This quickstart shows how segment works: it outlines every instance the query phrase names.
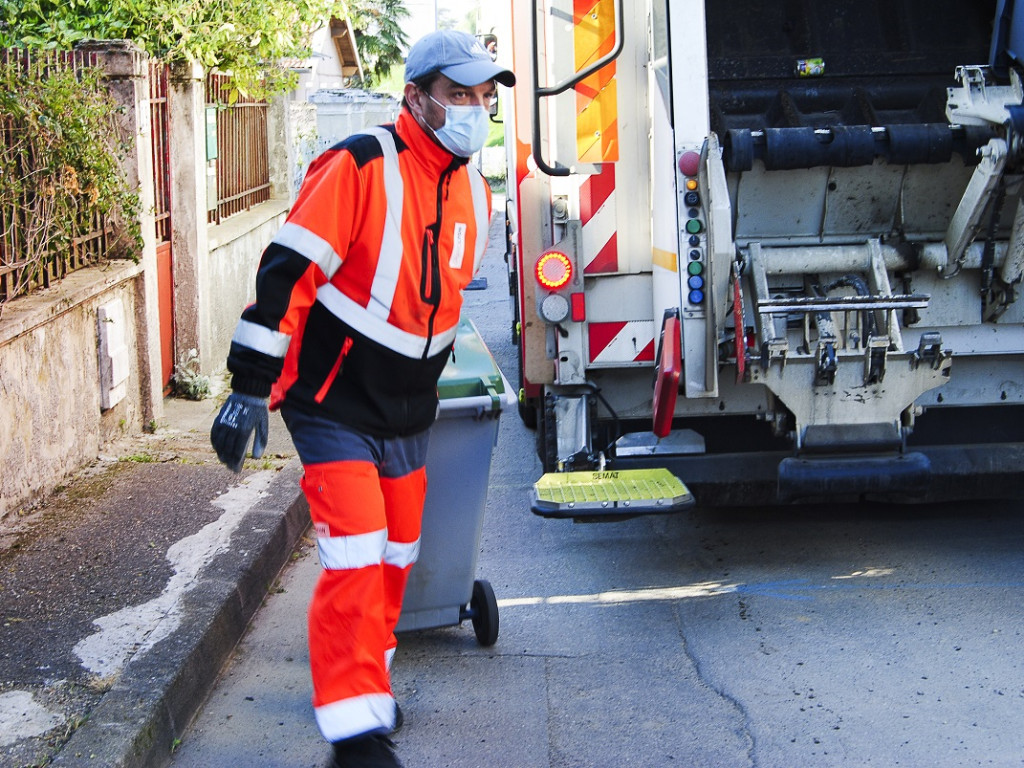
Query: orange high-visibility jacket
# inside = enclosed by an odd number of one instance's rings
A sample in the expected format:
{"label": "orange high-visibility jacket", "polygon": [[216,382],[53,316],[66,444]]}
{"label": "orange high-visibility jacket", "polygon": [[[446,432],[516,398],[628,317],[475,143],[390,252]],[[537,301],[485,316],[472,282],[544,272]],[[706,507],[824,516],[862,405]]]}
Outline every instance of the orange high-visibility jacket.
{"label": "orange high-visibility jacket", "polygon": [[486,245],[491,201],[490,189],[477,169],[436,144],[405,108],[395,122],[348,138],[312,162],[296,201],[279,233],[263,254],[257,276],[256,302],[245,309],[232,340],[228,361],[234,391],[264,397],[272,394],[272,407],[285,402],[381,437],[412,434],[430,426],[437,411],[436,385],[454,341],[464,290],[477,270]]}

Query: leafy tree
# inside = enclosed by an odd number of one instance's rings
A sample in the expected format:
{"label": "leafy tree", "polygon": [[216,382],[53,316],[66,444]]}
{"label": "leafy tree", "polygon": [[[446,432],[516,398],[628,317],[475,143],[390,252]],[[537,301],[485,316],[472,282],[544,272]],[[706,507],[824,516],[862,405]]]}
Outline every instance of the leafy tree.
{"label": "leafy tree", "polygon": [[372,87],[386,78],[392,67],[403,61],[403,52],[409,41],[401,26],[401,21],[410,15],[402,0],[347,0],[349,18],[355,33],[356,44],[364,70],[364,87]]}
{"label": "leafy tree", "polygon": [[[280,60],[305,56],[312,32],[332,16],[345,16],[346,8],[343,0],[0,0],[0,46],[65,49],[86,38],[133,40],[154,57],[169,60],[197,60],[207,67],[232,72],[241,90],[255,90],[265,74],[269,91],[286,87],[293,79]],[[378,22],[383,30],[388,19]]]}

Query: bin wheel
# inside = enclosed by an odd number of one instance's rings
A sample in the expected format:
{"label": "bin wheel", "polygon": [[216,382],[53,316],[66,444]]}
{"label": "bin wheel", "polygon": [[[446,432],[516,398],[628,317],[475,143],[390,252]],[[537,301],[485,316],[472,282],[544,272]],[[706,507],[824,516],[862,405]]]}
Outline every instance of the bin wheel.
{"label": "bin wheel", "polygon": [[479,644],[485,647],[493,645],[497,640],[499,629],[498,607],[494,592],[489,582],[485,580],[476,580],[474,582],[470,604],[472,625]]}

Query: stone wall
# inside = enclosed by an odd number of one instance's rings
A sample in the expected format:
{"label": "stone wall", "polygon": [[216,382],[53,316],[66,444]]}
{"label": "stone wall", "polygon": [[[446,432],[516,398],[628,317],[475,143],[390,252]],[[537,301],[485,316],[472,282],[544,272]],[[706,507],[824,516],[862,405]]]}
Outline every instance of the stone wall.
{"label": "stone wall", "polygon": [[203,303],[204,318],[200,340],[202,353],[200,357],[203,370],[216,373],[224,369],[231,339],[242,310],[255,299],[255,277],[262,252],[284,222],[288,207],[288,200],[272,200],[255,207],[250,211],[230,218],[220,225],[208,228],[208,256],[204,261],[204,282],[208,287],[208,300]]}
{"label": "stone wall", "polygon": [[152,162],[148,108],[148,60],[138,47],[125,41],[91,42],[82,47],[96,53],[110,95],[121,106],[120,119],[125,136],[135,140],[121,162],[127,184],[139,192],[141,241],[131,260],[119,260],[75,271],[47,289],[5,303],[0,314],[0,514],[0,527],[8,514],[47,492],[97,457],[100,448],[121,434],[137,433],[162,415],[159,376],[159,343],[156,325],[156,268]]}
{"label": "stone wall", "polygon": [[[140,372],[145,369],[146,348],[139,344],[139,322],[143,280],[141,268],[130,261],[113,263],[106,268],[81,270],[63,279],[60,285],[15,301],[5,308],[0,324],[0,448],[3,464],[0,474],[0,528],[4,527],[7,515],[49,491],[95,459],[104,446],[121,435],[140,432],[147,424]],[[112,329],[123,342],[120,358],[126,378],[115,377],[121,390],[110,398],[111,387],[103,384],[100,366],[109,363],[109,356],[101,356],[101,336],[109,337]],[[117,317],[120,328],[114,330],[111,317]],[[104,395],[115,402],[104,403]]]}

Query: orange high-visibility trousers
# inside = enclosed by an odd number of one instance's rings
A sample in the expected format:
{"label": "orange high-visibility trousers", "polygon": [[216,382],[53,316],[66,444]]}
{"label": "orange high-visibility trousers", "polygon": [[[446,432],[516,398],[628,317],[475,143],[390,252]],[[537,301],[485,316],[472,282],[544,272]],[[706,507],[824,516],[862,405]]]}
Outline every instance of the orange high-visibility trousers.
{"label": "orange high-visibility trousers", "polygon": [[[394,633],[409,573],[418,555],[426,482],[425,457],[427,434],[389,440],[366,436],[344,427],[336,427],[326,440],[322,423],[311,427],[309,415],[285,415],[304,466],[303,490],[308,501],[323,570],[314,591],[308,617],[309,645],[314,707],[318,725],[326,740],[334,742],[374,732],[387,733],[395,726],[395,703],[390,684],[389,667],[397,643]],[[306,457],[343,456],[341,460],[306,463]]]}

